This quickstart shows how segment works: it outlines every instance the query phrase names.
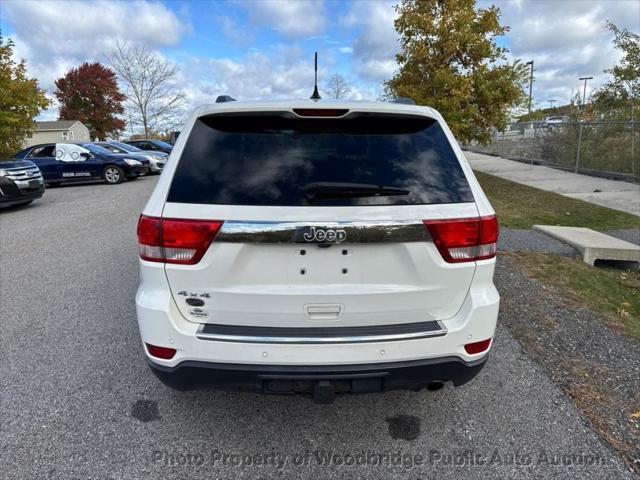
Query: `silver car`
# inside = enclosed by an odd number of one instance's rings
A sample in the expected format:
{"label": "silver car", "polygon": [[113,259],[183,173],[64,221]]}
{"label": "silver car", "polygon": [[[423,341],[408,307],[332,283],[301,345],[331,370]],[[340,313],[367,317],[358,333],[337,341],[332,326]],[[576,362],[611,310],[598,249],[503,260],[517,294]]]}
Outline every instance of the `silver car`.
{"label": "silver car", "polygon": [[150,163],[150,171],[152,174],[161,173],[167,160],[168,154],[162,152],[142,150],[134,146],[122,142],[114,141],[106,141],[104,142],[93,142],[97,145],[114,153],[130,153],[146,157]]}

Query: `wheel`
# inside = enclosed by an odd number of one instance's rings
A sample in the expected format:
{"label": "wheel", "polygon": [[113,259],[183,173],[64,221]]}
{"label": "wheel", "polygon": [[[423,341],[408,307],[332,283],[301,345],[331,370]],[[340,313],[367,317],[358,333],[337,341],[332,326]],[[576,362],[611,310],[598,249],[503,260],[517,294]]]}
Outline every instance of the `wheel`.
{"label": "wheel", "polygon": [[124,179],[124,171],[120,167],[113,165],[109,165],[104,169],[103,173],[103,177],[106,183],[111,184],[117,184],[121,183]]}

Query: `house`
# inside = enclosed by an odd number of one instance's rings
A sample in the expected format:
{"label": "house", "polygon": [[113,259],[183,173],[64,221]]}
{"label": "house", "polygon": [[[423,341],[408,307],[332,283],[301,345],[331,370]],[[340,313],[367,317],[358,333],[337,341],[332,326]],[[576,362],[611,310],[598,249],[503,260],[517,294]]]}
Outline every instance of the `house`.
{"label": "house", "polygon": [[91,141],[90,133],[87,127],[79,121],[75,120],[59,120],[55,121],[49,121],[35,122],[35,130],[33,134],[25,139],[24,147],[44,143],[71,141]]}

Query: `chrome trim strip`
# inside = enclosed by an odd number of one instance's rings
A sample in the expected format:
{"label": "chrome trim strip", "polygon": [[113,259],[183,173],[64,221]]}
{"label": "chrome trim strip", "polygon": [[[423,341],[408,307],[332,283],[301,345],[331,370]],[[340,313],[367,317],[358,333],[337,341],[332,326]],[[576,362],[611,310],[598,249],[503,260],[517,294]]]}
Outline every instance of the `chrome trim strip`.
{"label": "chrome trim strip", "polygon": [[[302,222],[298,221],[282,222],[225,221],[216,237],[215,242],[286,244],[295,243],[307,244],[358,243],[400,242],[420,242],[429,241],[430,237],[422,221],[364,221],[342,222]],[[300,231],[308,227],[315,227],[323,229],[343,230],[346,234],[346,238],[337,237],[341,240],[332,242],[302,241]]]}
{"label": "chrome trim strip", "polygon": [[445,336],[448,332],[445,326],[438,320],[439,329],[420,332],[369,335],[347,336],[318,337],[308,336],[261,336],[205,333],[203,331],[205,325],[201,324],[196,333],[197,338],[203,340],[240,343],[281,344],[332,344],[355,343],[364,343],[398,341],[412,340]]}

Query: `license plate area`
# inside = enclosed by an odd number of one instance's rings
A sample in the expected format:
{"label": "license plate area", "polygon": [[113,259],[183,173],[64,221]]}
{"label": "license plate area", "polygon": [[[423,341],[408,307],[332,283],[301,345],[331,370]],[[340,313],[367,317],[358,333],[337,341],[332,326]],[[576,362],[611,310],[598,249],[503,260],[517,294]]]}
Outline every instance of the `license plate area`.
{"label": "license plate area", "polygon": [[322,244],[302,244],[294,247],[292,259],[290,263],[289,277],[297,283],[350,283],[359,279],[360,274],[358,264],[357,248],[352,245]]}

